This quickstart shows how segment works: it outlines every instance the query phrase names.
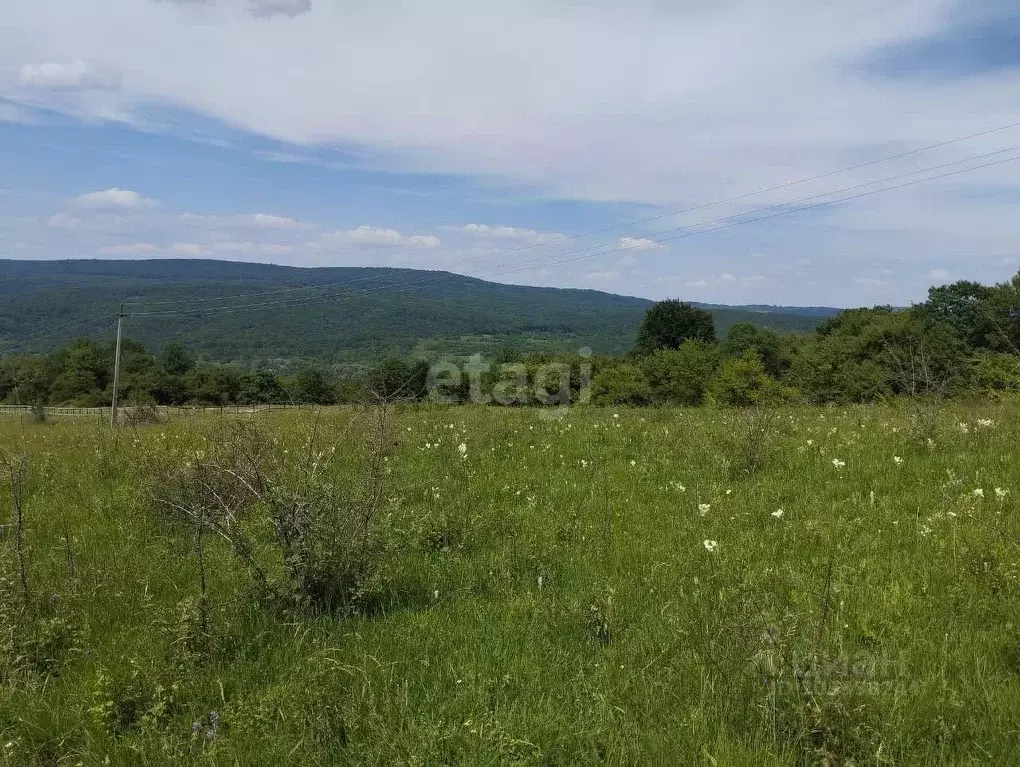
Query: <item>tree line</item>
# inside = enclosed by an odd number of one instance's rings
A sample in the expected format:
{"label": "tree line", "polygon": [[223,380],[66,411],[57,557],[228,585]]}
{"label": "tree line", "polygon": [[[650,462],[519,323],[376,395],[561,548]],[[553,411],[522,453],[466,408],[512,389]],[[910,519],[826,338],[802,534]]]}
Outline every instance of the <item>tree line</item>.
{"label": "tree line", "polygon": [[[589,382],[592,402],[605,405],[752,405],[758,403],[867,403],[898,396],[983,394],[1020,391],[1020,272],[1011,281],[991,286],[965,281],[930,289],[927,301],[905,309],[883,306],[846,310],[822,322],[813,333],[781,333],[746,322],[734,324],[723,338],[717,338],[711,312],[672,299],[655,304],[645,315],[632,351],[625,355],[565,358],[523,353],[507,347],[473,381],[466,378],[444,392],[466,402],[478,387],[490,392],[509,378],[536,376],[551,363],[560,362],[569,370],[569,387],[576,398]],[[428,397],[431,369],[427,361],[392,358],[361,368],[329,369],[310,365],[289,373],[200,361],[178,342],[167,343],[157,354],[128,339],[122,344],[121,399],[128,404],[186,405],[242,405],[272,403],[335,404],[375,398],[414,400]],[[82,338],[51,354],[0,358],[0,401],[7,404],[101,406],[112,400],[114,344]]]}

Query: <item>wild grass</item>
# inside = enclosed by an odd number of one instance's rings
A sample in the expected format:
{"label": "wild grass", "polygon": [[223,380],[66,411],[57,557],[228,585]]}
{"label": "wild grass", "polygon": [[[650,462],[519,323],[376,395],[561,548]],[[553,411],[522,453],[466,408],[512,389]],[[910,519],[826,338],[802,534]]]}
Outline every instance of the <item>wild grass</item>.
{"label": "wild grass", "polygon": [[[381,429],[374,409],[210,417],[110,431],[93,423],[0,421],[0,445],[12,466],[26,456],[18,516],[11,509],[16,487],[8,470],[0,484],[0,765],[320,764],[427,765],[733,764],[1020,764],[1020,466],[1015,459],[1020,414],[1011,402],[943,407],[929,439],[917,440],[909,407],[785,408],[762,414],[717,410],[577,408],[558,419],[527,409],[401,407]],[[265,599],[253,561],[271,583],[295,586],[355,566],[333,598]],[[259,466],[266,490],[228,497],[214,471],[231,471],[256,488],[242,461]],[[371,534],[357,550],[345,549],[359,529],[348,526],[359,510],[371,510]],[[247,548],[222,532],[228,507]],[[167,499],[184,499],[185,514],[167,513]]]}

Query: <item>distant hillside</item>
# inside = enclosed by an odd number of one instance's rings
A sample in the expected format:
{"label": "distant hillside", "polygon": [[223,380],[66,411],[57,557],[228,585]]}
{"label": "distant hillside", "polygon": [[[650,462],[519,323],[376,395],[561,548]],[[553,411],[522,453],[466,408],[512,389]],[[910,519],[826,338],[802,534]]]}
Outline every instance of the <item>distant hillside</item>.
{"label": "distant hillside", "polygon": [[[389,355],[427,355],[489,353],[509,344],[526,351],[574,351],[585,345],[602,354],[628,351],[650,301],[589,290],[542,288],[498,284],[450,273],[388,268],[306,268],[201,260],[100,261],[0,261],[0,354],[52,350],[75,336],[111,337],[120,302],[129,302],[124,334],[155,350],[175,338],[206,359],[249,363],[307,359],[331,364],[367,361]],[[807,331],[836,310],[759,307],[712,307],[720,335],[734,322],[747,321],[784,331]],[[181,312],[164,316],[138,316],[144,312]]]}

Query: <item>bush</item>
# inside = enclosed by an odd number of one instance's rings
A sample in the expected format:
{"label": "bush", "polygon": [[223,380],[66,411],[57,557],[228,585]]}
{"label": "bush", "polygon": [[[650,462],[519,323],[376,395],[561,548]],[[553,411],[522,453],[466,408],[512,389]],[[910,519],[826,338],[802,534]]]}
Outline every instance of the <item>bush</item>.
{"label": "bush", "polygon": [[659,404],[675,404],[689,406],[697,406],[703,404],[709,383],[713,377],[719,361],[715,348],[698,341],[687,341],[677,350],[661,350],[641,361],[641,368],[649,383],[653,401]]}
{"label": "bush", "polygon": [[163,423],[165,419],[158,407],[151,403],[146,403],[142,404],[134,404],[124,409],[124,418],[127,425],[133,427]]}
{"label": "bush", "polygon": [[716,404],[743,407],[764,404],[777,404],[795,401],[800,397],[796,390],[781,384],[768,376],[763,363],[754,353],[750,352],[741,357],[725,360],[720,367],[717,375],[710,388],[712,399]]}
{"label": "bush", "polygon": [[646,405],[652,400],[651,388],[645,375],[637,365],[623,364],[599,372],[594,377],[592,384],[593,403],[597,405]]}
{"label": "bush", "polygon": [[[166,456],[155,456],[149,476],[150,494],[156,507],[195,530],[199,542],[205,530],[229,542],[237,558],[245,565],[263,597],[283,598],[286,604],[317,612],[355,609],[366,602],[384,553],[379,514],[384,502],[385,455],[394,443],[386,412],[376,408],[374,425],[363,434],[361,445],[348,434],[327,448],[318,441],[329,431],[319,423],[297,460],[280,451],[259,427],[237,422],[210,434],[208,448],[183,463],[168,461]],[[272,529],[271,541],[255,540],[249,531]],[[260,554],[268,549],[271,561]]]}
{"label": "bush", "polygon": [[1020,358],[1015,355],[1001,352],[979,352],[972,360],[974,386],[982,393],[995,393],[1020,392]]}

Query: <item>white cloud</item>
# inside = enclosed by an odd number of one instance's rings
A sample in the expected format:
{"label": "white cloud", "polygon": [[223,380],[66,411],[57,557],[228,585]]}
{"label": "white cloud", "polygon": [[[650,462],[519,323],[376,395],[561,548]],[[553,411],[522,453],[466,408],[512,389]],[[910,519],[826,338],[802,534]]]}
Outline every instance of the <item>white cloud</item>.
{"label": "white cloud", "polygon": [[156,249],[154,244],[149,243],[135,243],[131,244],[126,244],[102,247],[99,252],[104,255],[115,256],[121,256],[142,255],[150,253]]}
{"label": "white cloud", "polygon": [[535,245],[555,242],[564,239],[565,235],[554,232],[542,232],[531,229],[500,225],[490,225],[474,223],[470,223],[463,226],[460,230],[468,234],[498,239],[516,240]]}
{"label": "white cloud", "polygon": [[115,74],[97,71],[89,62],[79,60],[70,62],[46,61],[36,64],[26,64],[21,67],[19,75],[19,83],[25,87],[57,90],[72,89],[115,88],[120,80]]}
{"label": "white cloud", "polygon": [[720,275],[720,279],[725,282],[731,282],[736,281],[737,278],[731,273],[723,273]]}
{"label": "white cloud", "polygon": [[502,0],[470,4],[460,0],[391,4],[258,0],[247,7],[254,14],[302,14],[292,21],[246,22],[240,0],[203,4],[200,21],[167,3],[107,0],[100,4],[54,0],[7,4],[0,38],[0,68],[19,67],[24,60],[57,63],[50,76],[29,70],[29,79],[73,83],[88,76],[93,61],[130,74],[123,83],[124,108],[152,104],[185,108],[251,131],[298,144],[350,144],[372,148],[373,162],[409,169],[461,172],[529,184],[569,198],[674,202],[717,197],[724,185],[744,189],[828,170],[853,153],[940,139],[1008,121],[1020,112],[1012,72],[959,81],[906,84],[861,73],[858,59],[883,46],[911,42],[977,12],[954,0],[860,0],[844,4],[734,0],[718,3],[603,2],[571,4]]}
{"label": "white cloud", "polygon": [[420,235],[406,236],[395,230],[362,225],[354,229],[343,232],[335,232],[328,236],[329,240],[345,242],[356,245],[367,246],[383,246],[402,247],[407,246],[430,249],[439,247],[441,243],[438,237],[430,235]]}
{"label": "white cloud", "polygon": [[290,229],[301,228],[302,224],[292,218],[269,214],[259,213],[251,216],[250,219],[255,227],[269,229]]}
{"label": "white cloud", "polygon": [[431,235],[412,235],[407,240],[408,244],[415,247],[428,248],[436,248],[440,246],[441,242],[439,238]]}
{"label": "white cloud", "polygon": [[684,287],[689,288],[694,288],[707,287],[708,284],[706,280],[702,279],[697,279],[693,280],[689,280],[684,282]]}
{"label": "white cloud", "polygon": [[159,205],[158,201],[151,199],[145,198],[136,192],[117,188],[113,188],[105,190],[87,193],[76,198],[75,203],[83,208],[102,209],[132,209],[151,208]]}
{"label": "white cloud", "polygon": [[636,238],[627,236],[619,237],[618,244],[619,249],[645,251],[661,250],[665,247],[652,239],[644,238]]}
{"label": "white cloud", "polygon": [[63,229],[78,229],[83,225],[83,221],[79,218],[69,216],[64,213],[58,213],[49,217],[47,221],[47,225],[52,228]]}
{"label": "white cloud", "polygon": [[184,213],[179,216],[181,223],[200,226],[212,229],[252,229],[275,230],[295,230],[313,228],[312,224],[302,222],[290,217],[264,213],[229,215],[212,215],[188,213]]}
{"label": "white cloud", "polygon": [[949,271],[943,268],[937,268],[928,272],[926,276],[928,280],[936,282],[945,283],[952,281],[953,277]]}

